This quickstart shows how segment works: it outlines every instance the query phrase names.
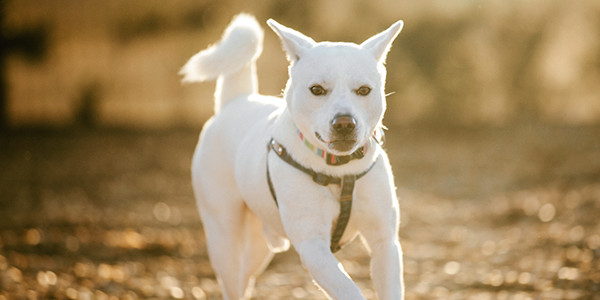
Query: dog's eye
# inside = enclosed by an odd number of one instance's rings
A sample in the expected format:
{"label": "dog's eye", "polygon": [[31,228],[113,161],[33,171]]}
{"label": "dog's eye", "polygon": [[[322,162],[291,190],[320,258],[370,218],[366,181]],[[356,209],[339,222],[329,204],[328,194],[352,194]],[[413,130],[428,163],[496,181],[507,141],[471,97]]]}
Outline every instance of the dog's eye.
{"label": "dog's eye", "polygon": [[319,85],[314,85],[310,87],[310,90],[313,95],[320,96],[326,95],[327,91],[326,89]]}
{"label": "dog's eye", "polygon": [[356,90],[355,91],[357,95],[362,96],[366,96],[371,92],[371,88],[367,86],[362,86]]}

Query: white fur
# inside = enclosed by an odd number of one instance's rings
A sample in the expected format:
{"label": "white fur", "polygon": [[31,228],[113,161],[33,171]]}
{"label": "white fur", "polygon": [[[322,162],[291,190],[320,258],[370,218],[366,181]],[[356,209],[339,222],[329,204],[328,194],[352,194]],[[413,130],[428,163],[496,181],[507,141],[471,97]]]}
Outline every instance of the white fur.
{"label": "white fur", "polygon": [[[318,185],[307,175],[295,169],[267,150],[267,142],[273,138],[286,147],[291,156],[299,163],[318,172],[339,176],[364,172],[375,161],[373,169],[355,183],[352,215],[341,242],[348,242],[358,234],[371,253],[371,274],[379,299],[403,299],[402,259],[398,236],[399,212],[391,168],[386,154],[370,136],[380,126],[385,108],[385,56],[402,26],[400,21],[361,44],[324,42],[318,43],[298,32],[269,19],[268,24],[279,36],[290,62],[289,77],[283,99],[258,95],[256,88],[255,61],[261,52],[262,30],[252,17],[244,15],[233,20],[220,43],[193,56],[181,71],[186,81],[200,81],[218,78],[219,83],[215,97],[215,115],[204,125],[192,164],[192,182],[207,239],[209,255],[226,299],[249,299],[256,276],[262,272],[275,253],[287,250],[291,242],[309,273],[328,296],[334,299],[365,299],[329,249],[332,226],[339,213],[339,186],[332,185],[325,187]],[[368,150],[365,157],[342,166],[330,166],[305,146],[296,133],[298,128],[313,145],[339,155],[346,155],[368,143]],[[339,114],[351,115],[356,122],[351,150],[332,146],[337,138],[331,122]],[[277,209],[268,188],[266,174],[267,159],[279,205]],[[313,96],[309,88],[316,84],[323,86],[328,92],[322,96]],[[367,96],[359,96],[355,90],[364,85],[373,88]]]}
{"label": "white fur", "polygon": [[[258,83],[255,75],[256,61],[262,52],[263,32],[253,16],[242,14],[235,17],[224,33],[221,43],[210,47],[196,54],[182,67],[180,74],[184,75],[183,82],[199,82],[218,78],[217,88],[215,92],[215,115],[220,109],[228,101],[240,96],[258,93]],[[226,90],[222,86],[227,86]]]}

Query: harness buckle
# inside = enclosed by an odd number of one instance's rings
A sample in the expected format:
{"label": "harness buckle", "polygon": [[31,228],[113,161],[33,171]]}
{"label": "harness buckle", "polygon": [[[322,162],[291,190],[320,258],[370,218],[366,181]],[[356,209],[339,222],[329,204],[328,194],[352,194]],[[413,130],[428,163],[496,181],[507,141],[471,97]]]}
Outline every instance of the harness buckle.
{"label": "harness buckle", "polygon": [[282,156],[285,152],[285,150],[282,145],[277,142],[273,139],[271,139],[270,147],[280,156]]}

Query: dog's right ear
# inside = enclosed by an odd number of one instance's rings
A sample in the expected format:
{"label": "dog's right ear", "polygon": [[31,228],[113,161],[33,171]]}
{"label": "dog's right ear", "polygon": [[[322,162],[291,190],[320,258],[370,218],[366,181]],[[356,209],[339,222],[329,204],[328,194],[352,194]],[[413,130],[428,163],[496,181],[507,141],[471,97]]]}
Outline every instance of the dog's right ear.
{"label": "dog's right ear", "polygon": [[282,25],[272,19],[268,19],[267,23],[271,28],[279,37],[287,54],[288,60],[292,62],[298,61],[304,54],[308,50],[312,48],[316,45],[316,42],[312,39],[295,30]]}

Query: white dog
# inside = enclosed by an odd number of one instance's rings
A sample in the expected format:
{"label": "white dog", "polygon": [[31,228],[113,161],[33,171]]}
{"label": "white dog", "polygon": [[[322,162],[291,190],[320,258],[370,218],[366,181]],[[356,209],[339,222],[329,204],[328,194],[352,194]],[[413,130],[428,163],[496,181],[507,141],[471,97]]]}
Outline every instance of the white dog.
{"label": "white dog", "polygon": [[359,45],[351,43],[314,42],[311,38],[271,20],[267,22],[281,40],[290,62],[289,79],[282,99],[260,95],[257,91],[256,61],[262,50],[263,31],[251,15],[238,15],[229,26],[220,43],[194,55],[181,70],[185,82],[217,79],[215,98],[215,115],[204,126],[192,162],[193,187],[206,234],[209,256],[226,299],[246,299],[250,297],[255,277],[262,272],[275,253],[287,250],[291,242],[311,276],[330,298],[347,300],[364,298],[360,290],[344,270],[332,252],[358,235],[370,251],[372,279],[379,299],[403,299],[402,253],[398,238],[399,212],[391,167],[379,140],[386,103],[384,89],[386,73],[384,62],[387,53],[403,25],[402,20]]}

